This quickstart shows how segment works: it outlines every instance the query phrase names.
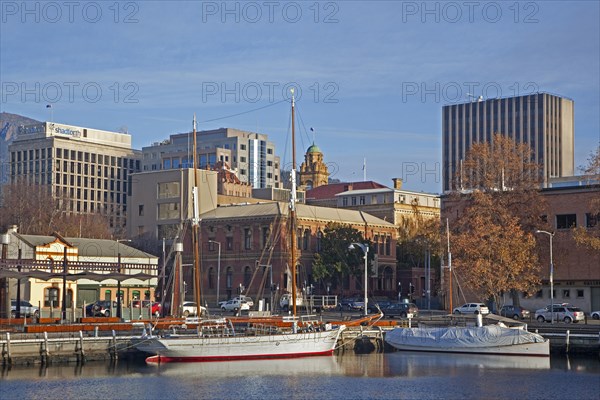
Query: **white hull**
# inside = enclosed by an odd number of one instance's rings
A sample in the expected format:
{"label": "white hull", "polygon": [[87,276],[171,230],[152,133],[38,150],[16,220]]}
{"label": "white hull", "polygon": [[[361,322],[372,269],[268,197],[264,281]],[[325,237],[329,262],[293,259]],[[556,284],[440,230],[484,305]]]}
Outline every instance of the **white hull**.
{"label": "white hull", "polygon": [[240,335],[236,336],[174,336],[163,338],[156,336],[142,337],[133,341],[134,346],[141,351],[156,355],[146,360],[150,362],[195,362],[252,359],[287,358],[328,355],[333,353],[340,334],[344,326],[330,331],[280,334],[249,336]]}
{"label": "white hull", "polygon": [[549,356],[550,352],[549,340],[545,339],[539,335],[522,330],[496,326],[462,328],[458,327],[440,328],[396,328],[386,334],[385,341],[397,350],[412,351],[477,354],[510,355],[541,356]]}

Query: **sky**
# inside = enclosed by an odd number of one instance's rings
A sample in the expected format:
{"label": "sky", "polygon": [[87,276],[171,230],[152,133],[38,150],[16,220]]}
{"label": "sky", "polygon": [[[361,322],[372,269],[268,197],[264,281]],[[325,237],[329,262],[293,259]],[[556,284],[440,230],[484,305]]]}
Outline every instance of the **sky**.
{"label": "sky", "polygon": [[1,1],[0,6],[0,110],[37,119],[112,131],[126,130],[132,135],[133,147],[139,149],[178,133],[191,131],[193,114],[197,115],[199,130],[228,127],[268,134],[285,168],[291,164],[289,87],[296,87],[299,124],[296,137],[298,162],[313,141],[320,147],[333,178],[348,181],[363,181],[365,163],[367,179],[391,186],[393,178],[403,178],[405,190],[441,193],[441,106],[469,101],[472,96],[491,98],[526,94],[541,91],[568,97],[575,101],[575,167],[583,165],[600,141],[600,9],[598,1],[264,1]]}

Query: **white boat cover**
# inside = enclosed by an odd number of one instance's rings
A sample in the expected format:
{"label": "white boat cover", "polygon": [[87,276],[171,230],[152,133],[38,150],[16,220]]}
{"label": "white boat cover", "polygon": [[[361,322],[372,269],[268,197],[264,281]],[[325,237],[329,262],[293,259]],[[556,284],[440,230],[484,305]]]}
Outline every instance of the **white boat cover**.
{"label": "white boat cover", "polygon": [[385,340],[390,344],[419,347],[440,348],[440,349],[457,348],[497,347],[533,343],[541,343],[545,341],[541,335],[518,328],[510,328],[500,325],[487,325],[480,327],[451,327],[429,328],[396,328],[386,334]]}

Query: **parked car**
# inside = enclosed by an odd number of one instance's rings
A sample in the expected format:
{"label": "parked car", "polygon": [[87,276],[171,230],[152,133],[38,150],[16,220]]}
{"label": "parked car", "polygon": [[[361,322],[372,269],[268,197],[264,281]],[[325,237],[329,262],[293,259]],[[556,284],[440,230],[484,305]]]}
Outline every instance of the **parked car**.
{"label": "parked car", "polygon": [[539,322],[550,322],[552,319],[552,312],[554,315],[554,320],[558,321],[562,321],[566,323],[570,323],[572,322],[576,323],[585,319],[585,315],[582,310],[567,303],[558,304],[550,305],[544,308],[536,310],[535,319]]}
{"label": "parked car", "polygon": [[[39,318],[39,308],[32,305],[29,301],[20,300],[20,313],[21,317],[32,317]],[[17,300],[11,300],[11,318],[16,318],[16,312]]]}
{"label": "parked car", "polygon": [[103,300],[99,300],[86,306],[86,316],[90,316],[94,317],[96,316],[100,316],[111,317],[111,308],[116,310],[117,305],[117,301]]}
{"label": "parked car", "polygon": [[[187,301],[189,302],[184,302],[182,306],[183,314],[184,317],[193,316],[197,316],[197,305],[195,302],[191,302]],[[201,305],[200,310],[200,315],[206,315],[207,313],[207,309]]]}
{"label": "parked car", "polygon": [[367,311],[370,313],[380,312],[378,311],[380,310],[384,311],[383,310],[388,307],[394,303],[388,300],[384,300],[376,301],[370,300],[368,303]]}
{"label": "parked car", "polygon": [[158,317],[160,316],[162,307],[160,303],[151,301],[149,300],[133,300],[132,303],[132,307],[135,308],[141,308],[146,309],[151,308],[151,315]]}
{"label": "parked car", "polygon": [[481,303],[466,303],[459,307],[453,309],[453,314],[489,314],[489,308],[485,304]]}
{"label": "parked car", "polygon": [[516,320],[521,319],[530,318],[530,311],[519,306],[509,305],[504,305],[500,310],[500,315],[508,318],[512,318]]}
{"label": "parked car", "polygon": [[591,313],[591,317],[596,320],[600,319],[600,311],[594,311]]}
{"label": "parked car", "polygon": [[353,303],[357,301],[357,299],[353,298],[342,298],[338,303],[338,308],[341,310],[351,310],[352,308]]}
{"label": "parked car", "polygon": [[[241,300],[246,302],[250,308],[254,306],[254,303],[251,297],[245,296],[241,296]],[[239,299],[239,296],[235,297],[232,299]]]}
{"label": "parked car", "polygon": [[382,310],[384,314],[384,317],[388,317],[391,318],[396,317],[407,318],[409,313],[413,315],[413,317],[417,317],[419,310],[417,306],[413,303],[395,303]]}
{"label": "parked car", "polygon": [[249,310],[249,306],[247,302],[243,301],[240,303],[239,299],[235,298],[228,301],[224,304],[222,305],[221,309],[224,311],[233,311],[237,312],[239,310]]}

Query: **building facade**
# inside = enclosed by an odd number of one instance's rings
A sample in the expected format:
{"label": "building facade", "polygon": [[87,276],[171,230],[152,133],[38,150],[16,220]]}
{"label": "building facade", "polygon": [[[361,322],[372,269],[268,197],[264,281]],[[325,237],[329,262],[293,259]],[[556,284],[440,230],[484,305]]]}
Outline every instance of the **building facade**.
{"label": "building facade", "polygon": [[[16,300],[18,292],[21,300],[28,300],[35,306],[40,306],[41,316],[59,316],[65,298],[69,316],[75,313],[74,308],[81,309],[84,304],[89,304],[97,300],[117,300],[118,278],[121,282],[120,287],[123,307],[128,307],[132,299],[154,299],[158,273],[158,257],[113,240],[82,238],[65,238],[57,234],[49,236],[19,234],[16,227],[11,227],[4,236],[8,237],[3,251],[4,257],[0,261],[0,271],[8,274],[8,298]],[[140,273],[145,276],[141,279],[133,276]],[[127,275],[132,275],[131,279],[125,279]],[[65,254],[67,258],[65,271]]]}
{"label": "building facade", "polygon": [[[553,261],[554,266],[553,275],[554,295],[550,295],[550,237],[546,234],[534,234],[538,245],[541,285],[535,293],[519,293],[520,306],[534,311],[550,304],[552,296],[555,303],[569,303],[579,307],[587,313],[600,309],[600,252],[577,244],[574,238],[574,228],[583,228],[588,232],[600,237],[600,215],[595,212],[591,201],[600,198],[600,183],[587,183],[588,179],[579,179],[572,177],[570,186],[566,180],[553,180],[554,187],[540,189],[541,200],[545,205],[546,215],[540,215],[542,229],[552,233]],[[468,195],[466,194],[458,200],[443,196],[442,218],[449,218],[450,227],[456,218],[461,218]],[[484,301],[466,287],[458,285],[468,301]],[[458,292],[455,287],[454,296],[454,305],[466,299],[458,296]],[[511,305],[511,295],[507,293],[503,300]],[[457,259],[455,253],[452,259]]]}
{"label": "building facade", "polygon": [[181,168],[137,173],[130,176],[130,182],[128,218],[128,237],[134,237],[148,235],[153,238],[160,240],[164,238],[171,240],[178,236],[182,236],[183,223],[192,219],[194,215],[193,187],[198,183],[198,205],[199,215],[217,207],[218,196],[217,189],[218,171],[196,169],[197,179],[194,178],[194,168]]}
{"label": "building facade", "polygon": [[[255,299],[272,298],[275,303],[281,294],[291,291],[290,263],[290,237],[288,233],[289,213],[288,204],[283,202],[264,203],[223,206],[201,215],[201,252],[203,259],[203,286],[206,299],[211,303],[234,296],[241,284],[247,294]],[[360,231],[364,237],[372,241],[377,237],[387,238],[381,248],[371,249],[378,255],[376,264],[372,265],[368,285],[370,296],[394,296],[396,284],[395,265],[396,231],[392,224],[363,212],[297,204],[297,240],[296,247],[298,251],[297,288],[304,293],[341,295],[360,294],[364,291],[361,277],[354,279],[347,277],[340,287],[333,282],[323,282],[313,279],[312,268],[315,253],[319,253],[324,228],[330,221],[348,225]]]}
{"label": "building facade", "polygon": [[574,100],[546,93],[536,93],[528,95],[475,101],[467,103],[447,105],[442,108],[442,152],[443,192],[456,190],[455,178],[462,162],[473,143],[491,142],[495,133],[506,135],[518,143],[526,143],[531,147],[534,161],[542,167],[544,184],[552,177],[572,176],[574,172]]}
{"label": "building facade", "polygon": [[[275,154],[275,144],[269,141],[266,134],[255,133],[229,128],[219,128],[219,129],[197,132],[197,145],[198,167],[205,169],[214,169],[218,163],[228,164],[241,182],[248,183],[254,188],[281,187],[280,176],[280,160]],[[193,146],[193,140],[192,133],[172,134],[169,139],[142,148],[143,157],[142,168],[143,172],[193,167],[193,156],[191,150]]]}
{"label": "building facade", "polygon": [[10,183],[42,184],[51,186],[54,197],[61,197],[66,201],[67,211],[74,214],[100,213],[110,218],[110,226],[114,229],[123,229],[126,225],[127,201],[127,176],[140,170],[141,152],[131,149],[131,134],[106,131],[48,122],[20,127],[17,136],[9,147],[10,159]]}

